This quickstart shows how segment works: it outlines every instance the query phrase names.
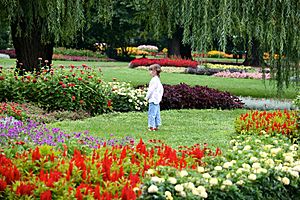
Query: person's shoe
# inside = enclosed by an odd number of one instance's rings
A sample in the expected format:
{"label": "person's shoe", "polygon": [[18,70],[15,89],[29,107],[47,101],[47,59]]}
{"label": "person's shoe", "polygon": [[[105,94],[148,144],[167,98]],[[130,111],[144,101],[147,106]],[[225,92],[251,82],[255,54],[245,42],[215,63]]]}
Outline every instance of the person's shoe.
{"label": "person's shoe", "polygon": [[158,131],[158,128],[154,128],[155,131]]}
{"label": "person's shoe", "polygon": [[150,127],[149,129],[148,127],[148,131],[156,131],[156,128]]}

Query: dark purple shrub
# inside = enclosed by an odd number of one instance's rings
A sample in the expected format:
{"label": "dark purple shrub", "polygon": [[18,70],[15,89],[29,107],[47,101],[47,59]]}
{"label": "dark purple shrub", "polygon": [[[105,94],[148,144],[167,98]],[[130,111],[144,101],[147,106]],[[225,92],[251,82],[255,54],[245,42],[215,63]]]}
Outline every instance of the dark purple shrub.
{"label": "dark purple shrub", "polygon": [[190,86],[186,84],[182,83],[178,85],[164,85],[164,93],[162,101],[160,105],[162,110],[171,109],[208,109],[212,108],[223,109],[227,109],[242,108],[243,104],[238,97],[234,96],[227,92],[223,92],[215,89],[209,88],[206,86]]}

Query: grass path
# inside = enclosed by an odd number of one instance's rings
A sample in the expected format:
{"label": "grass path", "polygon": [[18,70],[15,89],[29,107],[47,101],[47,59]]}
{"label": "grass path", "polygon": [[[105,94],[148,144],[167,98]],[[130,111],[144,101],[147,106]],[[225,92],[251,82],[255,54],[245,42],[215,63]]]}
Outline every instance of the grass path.
{"label": "grass path", "polygon": [[111,134],[118,139],[127,136],[133,137],[138,141],[140,137],[146,142],[151,139],[158,139],[162,140],[167,144],[175,148],[181,145],[185,145],[190,146],[197,143],[201,144],[205,143],[225,149],[227,148],[230,136],[234,134],[234,120],[242,113],[247,112],[244,110],[222,110],[210,109],[208,110],[174,110],[162,111],[161,113],[163,124],[158,132],[151,132],[147,131],[147,112],[115,113],[107,114],[79,121],[64,121],[51,124],[52,127],[59,127],[64,130],[72,132],[77,132],[89,130],[92,135],[96,135],[103,138],[109,138]]}

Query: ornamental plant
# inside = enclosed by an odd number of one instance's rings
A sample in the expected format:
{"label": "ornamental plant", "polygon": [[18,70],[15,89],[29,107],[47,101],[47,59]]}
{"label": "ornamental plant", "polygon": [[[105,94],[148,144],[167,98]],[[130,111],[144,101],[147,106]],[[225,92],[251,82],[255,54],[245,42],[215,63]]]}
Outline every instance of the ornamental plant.
{"label": "ornamental plant", "polygon": [[197,86],[190,86],[186,84],[182,83],[178,85],[164,85],[164,92],[161,104],[160,102],[161,109],[165,110],[168,109],[208,109],[212,108],[225,109],[229,109],[242,108],[243,104],[238,97],[234,96],[227,92],[222,92],[218,90],[210,88],[203,86],[195,85]]}
{"label": "ornamental plant", "polygon": [[139,59],[134,59],[134,60],[130,62],[129,67],[134,68],[140,66],[149,66],[153,64],[158,64],[162,66],[166,66],[183,67],[189,67],[196,68],[198,64],[197,61],[188,60],[182,59],[170,59],[166,58],[160,59],[155,59],[141,58],[137,58]]}
{"label": "ornamental plant", "polygon": [[147,106],[148,104],[146,98],[145,100],[146,92],[147,92],[145,88],[139,88],[135,89],[130,83],[114,81],[113,82],[109,82],[109,83],[112,88],[112,99],[111,97],[112,103],[112,109],[115,111],[123,112],[134,111],[145,111],[147,110]]}
{"label": "ornamental plant", "polygon": [[291,111],[286,110],[282,111],[280,110],[274,111],[260,111],[255,110],[240,115],[235,121],[235,131],[240,134],[248,133],[253,134],[262,135],[266,134],[271,135],[281,134],[286,136],[294,140],[299,139],[299,134],[295,131],[299,128],[297,124],[297,111]]}
{"label": "ornamental plant", "polygon": [[221,199],[251,199],[260,200],[268,198],[277,200],[284,199],[288,199],[293,200],[298,198],[300,194],[300,180],[299,176],[300,168],[300,156],[299,145],[295,144],[291,144],[287,138],[281,135],[274,137],[267,135],[257,136],[259,135],[242,135],[234,137],[230,142],[230,149],[220,156],[212,157],[206,157],[201,160],[205,161],[205,166],[199,166],[195,169],[176,169],[168,167],[158,167],[154,169],[150,169],[152,173],[147,173],[146,177],[143,182],[142,194],[139,199]]}
{"label": "ornamental plant", "polygon": [[148,52],[154,52],[154,53],[158,52],[158,47],[153,45],[140,45],[136,48],[139,50],[140,50]]}

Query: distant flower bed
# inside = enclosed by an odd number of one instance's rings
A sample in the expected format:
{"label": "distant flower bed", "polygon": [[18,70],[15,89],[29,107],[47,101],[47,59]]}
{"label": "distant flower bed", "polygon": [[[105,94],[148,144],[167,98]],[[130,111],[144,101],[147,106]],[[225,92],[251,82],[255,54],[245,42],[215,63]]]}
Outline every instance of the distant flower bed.
{"label": "distant flower bed", "polygon": [[[172,73],[183,73],[185,72],[185,68],[177,67],[164,67],[163,70],[163,72]],[[148,70],[150,68],[146,66],[139,66],[134,69]]]}
{"label": "distant flower bed", "polygon": [[233,73],[225,71],[221,71],[223,72],[220,72],[213,74],[213,76],[218,77],[233,78],[250,79],[263,79],[263,76],[266,79],[270,79],[270,74],[268,73],[265,74],[257,72],[253,73],[249,72],[233,72]]}
{"label": "distant flower bed", "polygon": [[14,49],[10,50],[0,50],[0,53],[9,55],[11,59],[12,58],[16,58],[16,54]]}
{"label": "distant flower bed", "polygon": [[77,56],[67,55],[57,54],[53,54],[53,60],[61,60],[78,61],[114,61],[114,59],[106,58],[89,57],[85,56]]}
{"label": "distant flower bed", "polygon": [[152,59],[144,58],[140,58],[138,59],[134,59],[134,60],[130,62],[129,67],[134,68],[140,66],[148,66],[154,64],[158,64],[162,66],[167,66],[184,67],[189,67],[196,68],[198,64],[197,61],[188,60],[180,59],[166,59],[168,58],[160,59]]}

